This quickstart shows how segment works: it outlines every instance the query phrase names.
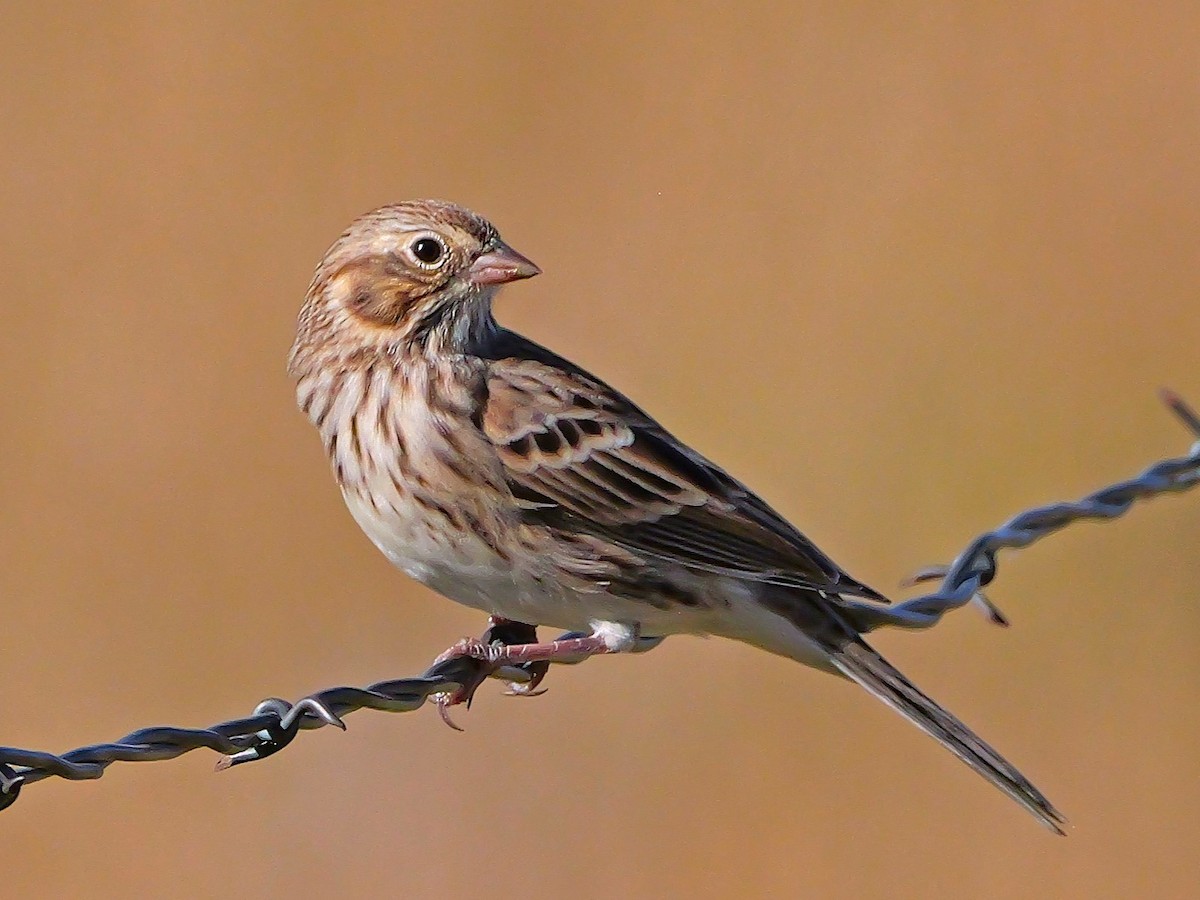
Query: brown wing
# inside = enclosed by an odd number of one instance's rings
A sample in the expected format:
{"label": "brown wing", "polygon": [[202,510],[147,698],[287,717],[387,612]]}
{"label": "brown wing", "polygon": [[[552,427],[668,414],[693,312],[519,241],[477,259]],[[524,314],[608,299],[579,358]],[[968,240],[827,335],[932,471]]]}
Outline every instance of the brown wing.
{"label": "brown wing", "polygon": [[622,395],[575,366],[513,333],[503,332],[492,347],[488,394],[481,424],[502,460],[510,487],[532,519],[552,527],[588,532],[636,553],[693,568],[748,579],[879,600],[884,597],[848,575],[750,490],[677,440]]}

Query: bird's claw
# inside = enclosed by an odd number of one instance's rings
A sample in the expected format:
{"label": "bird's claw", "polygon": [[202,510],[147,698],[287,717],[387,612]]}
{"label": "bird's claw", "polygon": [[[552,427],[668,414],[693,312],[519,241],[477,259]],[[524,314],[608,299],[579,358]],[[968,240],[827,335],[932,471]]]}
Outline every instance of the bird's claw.
{"label": "bird's claw", "polygon": [[453,721],[449,713],[451,707],[464,704],[469,711],[476,690],[489,675],[492,670],[487,667],[482,667],[475,678],[453,691],[448,691],[435,695],[432,699],[443,722],[456,731],[462,732],[466,730]]}
{"label": "bird's claw", "polygon": [[537,688],[538,681],[533,681],[529,682],[509,682],[504,693],[505,696],[522,697],[536,697],[545,694],[548,688]]}
{"label": "bird's claw", "polygon": [[528,676],[528,680],[522,681],[509,681],[505,696],[534,697],[544,694],[547,689],[539,687],[549,670],[550,664],[546,661],[539,661],[524,664],[518,667],[522,671]]}
{"label": "bird's claw", "polygon": [[462,732],[466,730],[454,722],[450,715],[449,711],[450,707],[465,701],[458,699],[460,692],[448,692],[436,696],[434,700],[439,716],[444,723],[455,731]]}
{"label": "bird's claw", "polygon": [[509,680],[506,695],[522,697],[540,696],[546,689],[538,688],[550,668],[550,661],[540,660],[516,664],[505,663],[505,650],[509,645],[536,644],[537,636],[534,626],[493,616],[482,638],[463,638],[436,658],[434,667],[458,659],[468,658],[476,662],[471,676],[456,689],[435,695],[432,699],[443,722],[456,731],[465,730],[451,719],[449,712],[451,707],[465,703],[469,710],[476,689],[489,677],[524,676],[522,680]]}
{"label": "bird's claw", "polygon": [[546,693],[549,688],[534,689],[530,689],[529,685],[514,683],[510,683],[508,689],[504,692],[504,696],[517,697],[537,697]]}
{"label": "bird's claw", "polygon": [[[449,712],[451,707],[464,704],[469,709],[477,688],[501,667],[500,660],[504,645],[500,640],[490,640],[490,632],[483,638],[463,638],[437,657],[434,666],[453,660],[466,658],[476,661],[473,675],[456,690],[438,694],[433,699],[441,719],[450,727],[460,732],[465,730],[451,719]],[[536,685],[536,680],[530,683]]]}
{"label": "bird's claw", "polygon": [[469,708],[476,690],[497,668],[497,648],[478,638],[464,638],[438,656],[430,670],[432,671],[454,660],[471,660],[474,664],[454,667],[454,674],[444,673],[459,684],[455,689],[439,693],[431,697],[441,719],[450,727],[459,732],[465,730],[452,720],[448,712],[451,707],[464,704]]}

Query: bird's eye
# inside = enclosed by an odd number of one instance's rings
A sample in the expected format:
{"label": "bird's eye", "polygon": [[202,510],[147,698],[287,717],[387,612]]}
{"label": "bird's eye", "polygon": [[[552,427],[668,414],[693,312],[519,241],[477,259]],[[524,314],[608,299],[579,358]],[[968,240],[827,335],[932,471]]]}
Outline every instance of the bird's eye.
{"label": "bird's eye", "polygon": [[418,261],[426,265],[434,265],[442,261],[446,253],[446,249],[443,243],[434,237],[425,236],[417,239],[411,244],[411,252]]}

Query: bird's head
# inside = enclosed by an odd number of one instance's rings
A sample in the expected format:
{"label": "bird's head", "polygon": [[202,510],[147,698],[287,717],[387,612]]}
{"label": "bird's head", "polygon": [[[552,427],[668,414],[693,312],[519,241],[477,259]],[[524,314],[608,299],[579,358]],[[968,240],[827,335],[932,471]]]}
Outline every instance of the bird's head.
{"label": "bird's head", "polygon": [[314,343],[329,342],[343,351],[383,347],[395,352],[462,352],[496,326],[491,316],[491,300],[499,285],[537,275],[541,269],[503,242],[492,224],[468,210],[445,201],[417,200],[382,207],[355,220],[330,248],[315,271],[300,318],[292,365]]}

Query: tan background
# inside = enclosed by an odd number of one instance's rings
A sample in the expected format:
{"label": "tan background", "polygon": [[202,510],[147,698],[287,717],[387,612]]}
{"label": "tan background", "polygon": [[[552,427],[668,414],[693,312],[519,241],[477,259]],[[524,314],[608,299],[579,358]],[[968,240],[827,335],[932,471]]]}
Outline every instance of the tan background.
{"label": "tan background", "polygon": [[[1154,389],[1169,383],[1199,402],[1200,13],[1194,3],[1130,4],[807,5],[786,13],[729,4],[609,4],[585,14],[557,5],[311,4],[218,14],[203,4],[6,4],[0,58],[0,417],[1,742],[59,750],[157,723],[199,725],[247,712],[259,698],[416,673],[453,638],[480,630],[481,618],[410,583],[377,555],[346,514],[282,368],[310,268],[354,214],[406,196],[448,196],[486,213],[546,274],[505,293],[501,318],[618,383],[679,433],[753,484],[857,575],[888,590],[916,565],[949,559],[970,536],[1030,504],[1076,495],[1188,447],[1186,435],[1156,404]],[[217,776],[209,753],[153,765],[114,767],[99,783],[40,783],[1,817],[5,896],[525,896],[1186,897],[1200,881],[1199,495],[1159,500],[1111,526],[1083,526],[1005,561],[993,594],[1015,621],[1005,633],[967,610],[930,633],[880,635],[881,648],[1020,765],[1074,821],[1072,836],[1059,841],[911,727],[847,685],[736,645],[680,639],[652,654],[555,671],[542,700],[512,701],[488,684],[456,735],[432,713],[353,715],[349,733],[308,733],[282,756]]]}

